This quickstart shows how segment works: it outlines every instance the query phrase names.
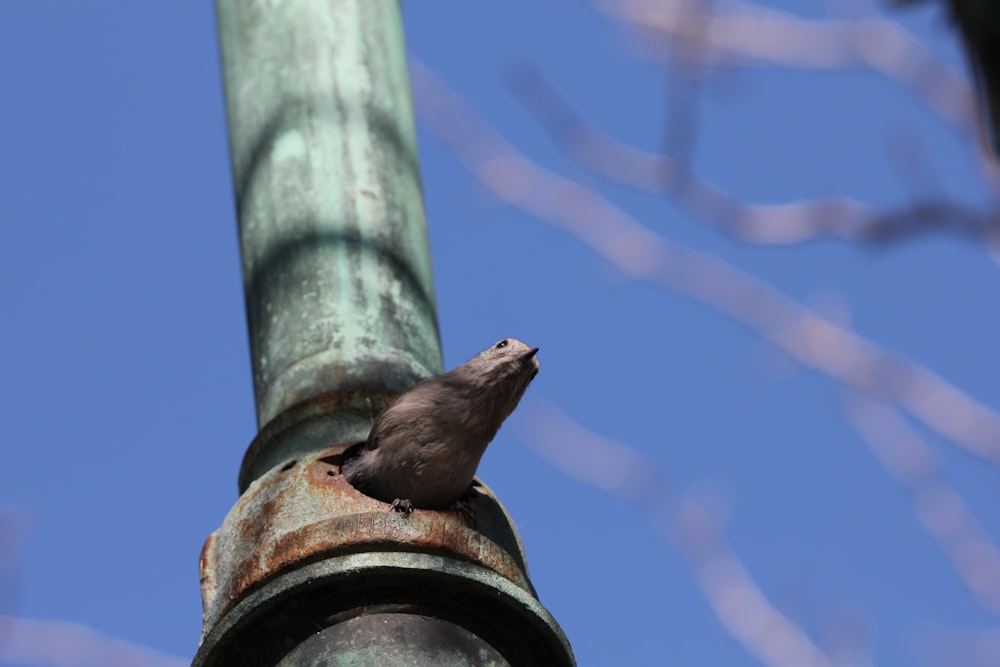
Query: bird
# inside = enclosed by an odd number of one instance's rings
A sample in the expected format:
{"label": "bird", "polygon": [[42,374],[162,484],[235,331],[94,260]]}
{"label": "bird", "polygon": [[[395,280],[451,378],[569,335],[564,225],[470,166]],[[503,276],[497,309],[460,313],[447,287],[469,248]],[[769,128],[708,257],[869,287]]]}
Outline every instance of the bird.
{"label": "bird", "polygon": [[350,484],[366,495],[391,504],[390,508],[409,516],[414,508],[434,510],[458,509],[468,518],[473,479],[483,454],[504,421],[515,409],[526,389],[539,371],[538,350],[514,338],[504,338],[451,371],[427,378],[397,397],[377,416],[367,439],[346,451],[340,472]]}

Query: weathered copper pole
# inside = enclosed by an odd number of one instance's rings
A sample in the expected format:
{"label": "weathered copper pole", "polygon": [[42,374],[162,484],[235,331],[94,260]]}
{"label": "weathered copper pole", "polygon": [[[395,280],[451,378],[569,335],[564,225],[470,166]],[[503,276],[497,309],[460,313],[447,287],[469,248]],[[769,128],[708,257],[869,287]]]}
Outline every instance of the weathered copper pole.
{"label": "weathered copper pole", "polygon": [[[426,376],[443,370],[402,31],[396,2],[361,0],[333,2],[218,0],[217,6],[258,420],[262,428],[289,407],[333,391],[354,409],[338,412],[338,423],[325,425],[342,440],[364,438],[369,423],[368,393],[398,393]],[[240,478],[241,491],[251,481],[310,442],[271,440],[251,450]]]}
{"label": "weathered copper pole", "polygon": [[239,477],[240,499],[206,543],[201,560],[204,627],[195,667],[364,664],[573,665],[572,652],[557,624],[536,599],[514,524],[484,486],[475,531],[456,513],[418,511],[407,519],[350,487],[339,473],[340,456],[346,445],[365,438],[375,416],[396,394],[442,367],[401,22],[397,0],[216,0],[259,429],[245,456]]}

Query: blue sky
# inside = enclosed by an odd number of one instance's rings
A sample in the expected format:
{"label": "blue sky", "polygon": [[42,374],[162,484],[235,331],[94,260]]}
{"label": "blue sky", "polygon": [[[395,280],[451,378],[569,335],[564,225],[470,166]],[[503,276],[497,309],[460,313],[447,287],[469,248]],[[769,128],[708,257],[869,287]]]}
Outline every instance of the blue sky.
{"label": "blue sky", "polygon": [[[255,422],[214,14],[209,2],[0,0],[0,346],[5,351],[0,413],[3,424],[0,505],[16,550],[0,563],[0,611],[31,619],[77,622],[107,635],[189,660],[201,631],[197,563],[202,543],[236,501],[236,475]],[[996,617],[977,605],[915,514],[909,495],[882,467],[844,416],[843,390],[827,378],[791,363],[759,336],[697,300],[626,276],[571,234],[493,199],[435,134],[420,125],[420,157],[445,360],[450,368],[501,337],[514,336],[540,347],[541,372],[485,457],[479,473],[506,504],[521,531],[538,595],[566,631],[581,665],[760,665],[723,626],[699,589],[693,569],[657,531],[644,510],[561,473],[529,446],[539,405],[553,405],[585,430],[635,449],[675,486],[726,517],[726,539],[765,596],[823,648],[840,632],[860,637],[870,660],[844,664],[932,665],[942,638],[966,639],[996,626]],[[1000,318],[995,307],[997,265],[980,242],[947,234],[922,235],[880,248],[824,238],[792,246],[748,245],[697,220],[666,198],[608,182],[572,161],[512,92],[512,74],[530,62],[589,124],[644,151],[658,151],[672,93],[658,64],[638,58],[631,34],[587,3],[554,0],[544,3],[404,2],[408,48],[480,117],[535,163],[595,189],[656,235],[723,260],[833,318],[847,313],[854,332],[932,370],[987,406],[1000,406]],[[930,196],[980,207],[995,205],[967,141],[907,88],[862,67],[839,72],[747,66],[714,74],[701,90],[693,165],[698,174],[749,203],[776,203],[844,193],[881,210]],[[1000,538],[997,471],[918,423],[946,478],[993,538]],[[895,15],[947,65],[964,66],[946,21],[931,6]],[[822,19],[824,3],[774,2],[767,6]],[[916,141],[924,158],[898,157],[900,142]]]}

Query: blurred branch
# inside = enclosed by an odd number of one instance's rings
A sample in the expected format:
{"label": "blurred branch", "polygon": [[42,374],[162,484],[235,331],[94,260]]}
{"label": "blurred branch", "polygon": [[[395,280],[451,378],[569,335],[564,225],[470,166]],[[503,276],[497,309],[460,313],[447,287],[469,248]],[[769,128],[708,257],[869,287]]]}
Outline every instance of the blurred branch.
{"label": "blurred branch", "polygon": [[587,485],[634,504],[663,538],[673,545],[686,560],[706,601],[729,634],[751,655],[768,667],[835,667],[836,663],[810,640],[804,632],[771,604],[745,567],[726,542],[723,523],[688,497],[678,496],[651,462],[635,449],[596,435],[580,426],[556,408],[536,401],[522,422],[522,435],[528,445],[562,473]]}
{"label": "blurred branch", "polygon": [[702,9],[703,4],[711,5],[714,0],[678,0],[676,6],[680,20],[688,27],[683,36],[666,44],[673,67],[667,72],[665,89],[668,96],[661,145],[662,155],[669,155],[682,164],[689,164],[693,161],[698,134],[699,116],[698,110],[701,89],[704,78],[704,64],[707,48],[706,34],[711,25],[711,15]]}
{"label": "blurred branch", "polygon": [[49,621],[9,616],[0,616],[0,628],[7,640],[0,646],[0,664],[9,663],[42,667],[188,667],[189,660],[171,656],[143,646],[115,638],[78,623]]}
{"label": "blurred branch", "polygon": [[883,402],[855,394],[845,400],[845,412],[849,421],[872,452],[894,479],[910,492],[916,516],[925,530],[951,562],[952,567],[972,597],[981,607],[994,614],[1000,614],[1000,553],[982,524],[965,504],[960,494],[940,473],[941,464],[929,446],[895,408]]}
{"label": "blurred branch", "polygon": [[26,522],[18,508],[0,507],[0,663],[42,667],[187,667],[190,661],[168,655],[150,648],[115,638],[78,623],[29,619],[15,615],[20,602],[21,567],[18,550],[24,534]]}
{"label": "blurred branch", "polygon": [[815,370],[848,387],[890,400],[951,442],[994,466],[1000,465],[1000,415],[932,372],[859,337],[783,295],[759,279],[711,255],[684,247],[651,232],[597,193],[528,160],[474,114],[434,73],[416,61],[410,63],[417,111],[426,127],[447,146],[493,196],[569,233],[627,275],[653,285],[687,295],[746,326],[805,367]]}
{"label": "blurred branch", "polygon": [[879,211],[858,200],[844,196],[771,205],[745,203],[697,176],[682,162],[667,156],[646,152],[613,140],[582,121],[535,69],[523,66],[514,78],[514,90],[553,138],[570,156],[602,177],[640,190],[669,196],[695,218],[743,241],[762,244],[792,244],[826,236],[841,238],[849,241],[880,244],[931,231],[951,233],[983,243],[995,243],[1000,227],[1000,212],[993,210],[982,212],[949,200],[924,200],[893,209]]}
{"label": "blurred branch", "polygon": [[927,657],[927,663],[936,667],[953,667],[958,664],[967,667],[996,667],[1000,662],[1000,629],[970,630],[962,631],[940,628],[929,628],[920,634],[924,639],[918,649]]}
{"label": "blurred branch", "polygon": [[[1000,72],[1000,50],[996,47],[1000,39],[1000,7],[995,0],[939,0],[938,5],[946,11],[958,37],[963,45],[967,61],[975,86],[981,121],[984,126],[984,138],[988,141],[994,157],[1000,156]],[[894,0],[895,5],[900,6],[919,3],[923,0]]]}
{"label": "blurred branch", "polygon": [[[874,13],[866,17],[852,20],[809,20],[749,2],[731,0],[706,5],[702,10],[711,26],[708,30],[698,26],[706,42],[704,66],[709,67],[746,66],[750,60],[792,68],[839,70],[861,67],[870,68],[910,90],[943,119],[964,132],[970,132],[977,127],[973,90],[964,74],[948,67],[930,50],[897,23]],[[676,39],[689,39],[691,7],[683,0],[592,0],[591,4],[610,18],[630,29],[641,38],[647,56],[669,61],[668,44]]]}

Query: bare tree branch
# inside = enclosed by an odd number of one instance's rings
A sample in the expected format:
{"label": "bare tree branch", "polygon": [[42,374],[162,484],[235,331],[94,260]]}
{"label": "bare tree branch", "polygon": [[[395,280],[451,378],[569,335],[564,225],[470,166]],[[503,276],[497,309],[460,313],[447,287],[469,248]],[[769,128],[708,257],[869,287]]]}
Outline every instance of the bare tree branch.
{"label": "bare tree branch", "polygon": [[626,445],[603,438],[585,429],[554,407],[535,401],[522,422],[522,435],[529,446],[567,476],[635,505],[659,534],[684,556],[706,601],[728,633],[751,655],[768,667],[836,667],[837,663],[828,656],[794,623],[771,604],[740,560],[725,541],[723,523],[690,498],[678,495],[640,452]]}
{"label": "bare tree branch", "polygon": [[[707,45],[704,64],[708,67],[745,66],[751,60],[792,68],[835,70],[863,67],[872,69],[910,90],[947,122],[967,133],[977,127],[973,90],[965,75],[948,67],[919,40],[897,23],[876,14],[853,20],[808,20],[750,2],[730,0],[710,4],[700,10],[709,17],[710,27],[703,32]],[[678,39],[690,39],[690,16],[692,9],[685,0],[592,0],[591,4],[607,16],[643,37],[647,54],[659,60],[669,59],[667,44]]]}
{"label": "bare tree branch", "polygon": [[[785,67],[841,71],[854,68],[869,69],[908,90],[949,125],[974,149],[983,182],[991,193],[1000,191],[1000,169],[991,145],[988,123],[977,109],[974,91],[968,77],[946,65],[919,40],[897,23],[882,16],[876,9],[876,3],[860,0],[853,3],[831,2],[831,7],[839,11],[854,9],[857,15],[848,20],[806,20],[790,14],[741,0],[688,4],[690,0],[591,0],[591,4],[635,34],[643,53],[670,68],[672,60],[670,42],[691,40],[692,24],[703,40],[704,68],[744,66],[757,62]],[[700,12],[707,17],[695,23],[688,19],[693,12]]]}
{"label": "bare tree branch", "polygon": [[573,158],[596,173],[612,181],[645,191],[669,196],[695,218],[743,241],[762,244],[793,244],[828,236],[855,242],[884,244],[925,232],[951,233],[985,244],[995,244],[1000,230],[1000,210],[980,211],[950,200],[926,200],[893,209],[880,211],[855,199],[844,196],[771,205],[745,203],[697,176],[681,162],[664,155],[649,153],[617,142],[583,122],[536,70],[523,66],[514,79],[516,92],[560,146]]}
{"label": "bare tree branch", "polygon": [[410,62],[418,113],[428,129],[447,145],[484,187],[499,199],[541,220],[565,230],[627,275],[659,287],[687,295],[746,326],[805,367],[815,370],[848,387],[891,401],[951,442],[994,466],[1000,465],[1000,415],[928,369],[890,352],[821,317],[818,313],[784,296],[765,283],[714,256],[683,247],[648,230],[600,195],[527,159],[487,126],[424,65]]}
{"label": "bare tree branch", "polygon": [[78,623],[41,620],[10,616],[0,616],[0,626],[6,639],[0,646],[0,663],[10,663],[43,667],[188,667],[191,661],[168,655],[150,648],[115,638]]}
{"label": "bare tree branch", "polygon": [[896,410],[883,402],[855,394],[845,400],[845,413],[862,440],[896,481],[910,492],[916,516],[927,533],[949,559],[954,570],[974,600],[983,608],[996,615],[1000,615],[1000,553],[982,524],[965,504],[960,494],[940,473],[941,464],[930,447]]}
{"label": "bare tree branch", "polygon": [[964,667],[996,667],[1000,662],[1000,628],[992,628],[980,630],[967,630],[961,631],[936,627],[923,629],[921,633],[922,640],[918,649],[926,656],[927,664],[937,667],[953,667],[958,664]]}

